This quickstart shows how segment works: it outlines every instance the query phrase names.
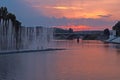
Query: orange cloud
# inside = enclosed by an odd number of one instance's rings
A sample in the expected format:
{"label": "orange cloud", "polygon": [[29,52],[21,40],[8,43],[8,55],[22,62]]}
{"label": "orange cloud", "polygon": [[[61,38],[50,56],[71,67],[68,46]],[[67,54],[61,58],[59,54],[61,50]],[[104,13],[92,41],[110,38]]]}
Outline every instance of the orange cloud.
{"label": "orange cloud", "polygon": [[[72,7],[68,6],[50,6],[52,7],[48,6],[50,7],[44,7],[49,10],[45,10],[49,12],[49,14],[43,13],[46,14],[48,16],[54,16],[59,18],[63,17],[70,18],[100,18],[99,14],[100,15],[107,15],[108,13],[107,12],[102,10],[88,11],[83,11],[83,9],[78,7],[74,7],[70,6]],[[58,14],[59,13],[61,14]]]}
{"label": "orange cloud", "polygon": [[56,6],[52,7],[48,7],[51,8],[61,10],[81,10],[82,8],[75,7],[65,6]]}
{"label": "orange cloud", "polygon": [[83,9],[78,7],[76,7],[72,6],[74,7],[70,6],[72,7],[66,6],[43,6],[45,7],[38,6],[34,6],[39,9],[42,8],[41,10],[43,13],[45,15],[49,17],[54,16],[52,17],[62,18],[60,17],[73,18],[92,18],[96,19],[97,18],[102,18],[98,15],[104,15],[102,16],[107,15],[109,14],[105,11],[103,10],[86,11],[83,11]]}
{"label": "orange cloud", "polygon": [[103,17],[98,15],[102,15],[105,16],[110,14],[113,16],[109,17],[104,17],[105,18],[109,20],[112,19],[120,19],[119,16],[120,12],[119,10],[120,0],[97,0],[97,2],[94,0],[54,0],[56,1],[52,0],[43,0],[45,1],[41,0],[24,0],[28,2],[29,2],[32,7],[38,11],[39,11],[44,15],[48,17],[55,17],[59,18],[63,17],[70,18],[95,18],[93,19],[99,18],[103,18]]}

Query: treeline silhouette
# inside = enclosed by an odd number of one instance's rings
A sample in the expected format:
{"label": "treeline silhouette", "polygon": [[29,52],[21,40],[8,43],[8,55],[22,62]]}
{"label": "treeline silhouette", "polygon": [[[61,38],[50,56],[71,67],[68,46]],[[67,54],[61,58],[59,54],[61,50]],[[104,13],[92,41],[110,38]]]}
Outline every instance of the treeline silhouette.
{"label": "treeline silhouette", "polygon": [[4,29],[7,30],[9,26],[10,22],[11,22],[13,27],[16,32],[18,32],[20,25],[21,27],[21,22],[17,20],[15,15],[12,13],[8,12],[7,8],[5,7],[0,7],[0,26],[3,26]]}

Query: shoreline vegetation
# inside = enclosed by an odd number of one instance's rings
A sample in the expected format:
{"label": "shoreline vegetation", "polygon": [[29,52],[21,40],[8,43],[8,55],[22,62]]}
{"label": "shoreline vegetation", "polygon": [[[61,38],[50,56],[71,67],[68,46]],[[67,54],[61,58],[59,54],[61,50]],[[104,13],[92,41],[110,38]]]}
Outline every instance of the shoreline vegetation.
{"label": "shoreline vegetation", "polygon": [[97,30],[86,31],[88,30],[84,31],[73,31],[73,29],[69,28],[70,29],[66,30],[59,28],[55,28],[54,33],[55,40],[56,39],[63,39],[68,40],[79,39],[79,38],[83,40],[100,40],[104,42],[115,43],[120,43],[120,21],[118,21],[112,28],[112,30],[110,30],[107,28],[103,30],[99,30],[95,31]]}

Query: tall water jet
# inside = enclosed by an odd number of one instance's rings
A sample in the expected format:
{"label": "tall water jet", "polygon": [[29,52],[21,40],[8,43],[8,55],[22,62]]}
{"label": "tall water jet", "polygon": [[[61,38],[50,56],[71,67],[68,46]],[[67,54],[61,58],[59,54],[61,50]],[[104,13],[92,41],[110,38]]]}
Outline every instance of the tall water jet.
{"label": "tall water jet", "polygon": [[40,27],[20,27],[20,30],[19,30],[17,35],[11,26],[10,26],[7,31],[7,35],[6,36],[3,34],[4,30],[1,30],[2,27],[0,27],[0,31],[1,31],[0,36],[0,45],[1,43],[0,48],[2,50],[26,50],[31,49],[29,50],[34,49],[32,50],[39,49],[44,49],[48,48],[49,45],[51,40],[52,40],[52,36],[53,36],[52,32],[52,28]]}

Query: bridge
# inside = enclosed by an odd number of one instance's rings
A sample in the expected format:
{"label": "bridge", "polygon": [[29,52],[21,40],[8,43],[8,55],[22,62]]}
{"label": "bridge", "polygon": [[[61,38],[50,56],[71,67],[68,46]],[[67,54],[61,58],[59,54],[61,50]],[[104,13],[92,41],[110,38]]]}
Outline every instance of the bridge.
{"label": "bridge", "polygon": [[71,39],[82,38],[87,35],[89,34],[79,33],[55,33],[54,36],[58,38],[67,39]]}
{"label": "bridge", "polygon": [[102,32],[104,31],[78,31],[80,32],[67,33],[54,33],[54,36],[61,39],[61,38],[64,39],[72,39],[81,38],[81,39],[86,36],[89,35],[102,35]]}

